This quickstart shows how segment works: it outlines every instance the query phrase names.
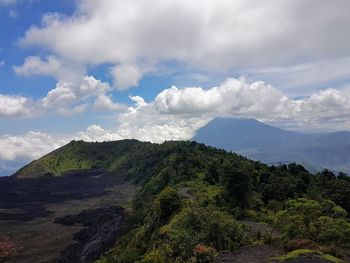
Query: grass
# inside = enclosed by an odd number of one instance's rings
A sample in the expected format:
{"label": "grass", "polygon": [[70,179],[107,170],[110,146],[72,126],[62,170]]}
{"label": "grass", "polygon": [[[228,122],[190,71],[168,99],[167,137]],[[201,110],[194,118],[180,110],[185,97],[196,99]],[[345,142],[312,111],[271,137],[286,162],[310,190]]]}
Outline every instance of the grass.
{"label": "grass", "polygon": [[273,258],[283,262],[285,262],[289,260],[296,259],[301,256],[303,255],[312,254],[318,254],[319,257],[330,262],[335,263],[339,263],[343,262],[342,260],[338,258],[328,254],[325,254],[321,252],[316,250],[304,249],[297,249],[299,250],[295,250],[285,255],[279,257]]}

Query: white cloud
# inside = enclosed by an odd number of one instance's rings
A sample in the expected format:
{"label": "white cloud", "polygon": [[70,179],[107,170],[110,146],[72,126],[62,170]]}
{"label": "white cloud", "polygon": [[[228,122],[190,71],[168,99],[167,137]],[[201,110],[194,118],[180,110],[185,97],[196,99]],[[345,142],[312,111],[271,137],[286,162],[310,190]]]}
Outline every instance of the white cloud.
{"label": "white cloud", "polygon": [[0,67],[5,65],[5,61],[0,61]]}
{"label": "white cloud", "polygon": [[240,79],[229,79],[219,86],[206,90],[202,88],[198,88],[192,87],[180,89],[172,87],[163,91],[155,98],[154,105],[155,109],[161,113],[168,114],[177,114],[191,116],[209,115],[207,116],[227,115],[248,117],[253,116],[257,118],[260,116],[281,116],[291,110],[291,101],[278,90],[268,85],[261,81],[250,82],[242,78]]}
{"label": "white cloud", "polygon": [[143,72],[137,66],[131,65],[120,65],[113,67],[110,71],[110,72],[114,78],[115,85],[118,90],[124,90],[129,88],[132,87],[138,86],[138,81],[142,78],[143,74]]}
{"label": "white cloud", "polygon": [[12,96],[8,95],[0,94],[0,117],[17,117],[26,116],[30,115],[30,105],[31,103],[29,99],[21,96]]}
{"label": "white cloud", "polygon": [[95,98],[108,92],[111,88],[108,84],[100,81],[91,76],[85,76],[82,80],[77,83],[75,83],[60,81],[56,84],[56,88],[48,92],[47,96],[42,99],[42,104],[44,108],[56,110],[59,113],[65,115],[69,115],[83,112],[91,102],[90,100]]}
{"label": "white cloud", "polygon": [[0,136],[0,154],[0,159],[4,160],[8,160],[23,159],[30,160],[38,158],[54,149],[64,145],[67,141],[64,136],[57,136],[39,132],[34,132],[30,131],[25,134],[21,135],[6,135]]}
{"label": "white cloud", "polygon": [[48,133],[30,131],[21,135],[4,135],[0,136],[0,160],[11,161],[20,159],[25,160],[31,160],[36,159],[65,144],[72,140],[99,141],[108,141],[122,139],[119,135],[110,131],[102,129],[99,125],[92,125],[87,127],[85,131],[78,132],[73,134],[46,134]]}
{"label": "white cloud", "polygon": [[[34,26],[27,31],[21,42],[24,45],[34,45],[42,47],[61,59],[72,61],[81,65],[96,65],[108,63],[114,65],[116,82],[120,89],[124,89],[128,86],[134,86],[150,66],[167,65],[181,65],[182,69],[194,70],[220,74],[275,67],[290,67],[315,61],[326,60],[335,62],[344,57],[349,57],[350,53],[348,26],[350,22],[350,2],[346,0],[329,1],[325,0],[312,0],[307,2],[300,0],[279,1],[237,0],[194,0],[190,3],[186,0],[165,1],[159,0],[144,1],[140,0],[103,0],[99,1],[88,0],[79,2],[76,12],[70,17],[57,14],[48,14],[44,16],[41,26]],[[309,78],[318,81],[311,72]],[[122,74],[127,71],[131,74]]]}
{"label": "white cloud", "polygon": [[99,111],[109,111],[120,110],[124,108],[125,108],[125,106],[114,102],[112,101],[111,96],[109,96],[105,94],[101,94],[99,95],[98,95],[93,105],[94,108]]}
{"label": "white cloud", "polygon": [[85,71],[83,68],[72,63],[64,63],[60,60],[53,56],[49,56],[44,60],[37,56],[30,56],[25,59],[24,63],[20,66],[14,66],[13,68],[16,74],[24,76],[43,75],[49,75],[54,76],[57,80],[75,82],[80,80],[84,75]]}
{"label": "white cloud", "polygon": [[[157,95],[153,102],[145,103],[141,97],[131,97],[136,103],[134,107],[130,107],[124,114],[120,115],[122,126],[127,127],[125,134],[129,132],[138,138],[142,138],[142,133],[147,134],[149,138],[157,142],[168,139],[186,139],[191,138],[197,128],[216,117],[231,117],[254,118],[267,122],[296,129],[333,130],[350,129],[350,88],[339,90],[330,88],[315,93],[303,99],[293,99],[286,96],[279,90],[261,81],[252,82],[244,78],[236,79],[230,78],[219,86],[208,89],[197,87],[180,88],[173,87],[166,89]],[[157,127],[164,127],[164,133],[160,135],[157,131]],[[172,134],[167,133],[168,128],[172,129]]]}
{"label": "white cloud", "polygon": [[[50,134],[39,132],[30,132],[20,135],[0,135],[0,160],[12,160],[23,159],[32,160],[64,144],[73,139],[91,141],[116,140],[130,138],[159,143],[165,140],[183,140],[190,139],[198,129],[215,117],[247,117],[254,118],[271,123],[276,123],[297,129],[303,128],[331,130],[350,129],[350,88],[346,87],[342,90],[330,89],[323,90],[303,99],[295,100],[289,98],[275,88],[260,81],[254,82],[242,78],[240,79],[228,79],[219,86],[208,89],[188,87],[184,88],[171,87],[159,93],[153,101],[147,103],[144,99],[138,96],[130,96],[135,104],[124,111],[118,118],[119,124],[113,129],[106,130],[97,125],[91,125],[84,131],[71,134]],[[107,105],[110,103],[107,95]]]}
{"label": "white cloud", "polygon": [[96,79],[91,76],[86,76],[81,79],[73,82],[65,81],[58,81],[55,88],[49,91],[46,96],[40,99],[34,100],[27,97],[19,96],[13,96],[0,94],[0,117],[39,117],[53,112],[62,115],[72,115],[82,113],[88,110],[107,111],[119,111],[125,108],[125,106],[112,101],[111,96],[109,93],[112,89],[109,84]]}
{"label": "white cloud", "polygon": [[73,139],[77,140],[92,141],[108,141],[124,139],[115,131],[110,130],[106,130],[101,127],[97,125],[91,125],[87,127],[85,131],[81,132],[79,132],[73,136]]}

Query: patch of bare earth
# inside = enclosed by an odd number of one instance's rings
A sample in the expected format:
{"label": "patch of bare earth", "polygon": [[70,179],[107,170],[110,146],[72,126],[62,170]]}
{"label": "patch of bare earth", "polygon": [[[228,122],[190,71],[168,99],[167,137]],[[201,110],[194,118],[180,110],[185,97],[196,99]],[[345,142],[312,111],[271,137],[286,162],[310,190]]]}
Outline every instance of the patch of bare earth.
{"label": "patch of bare earth", "polygon": [[229,251],[221,253],[217,258],[215,262],[218,263],[266,263],[271,262],[272,258],[283,254],[283,249],[279,245],[275,244],[270,244],[266,245],[257,245],[249,246],[237,249],[233,252],[229,252]]}

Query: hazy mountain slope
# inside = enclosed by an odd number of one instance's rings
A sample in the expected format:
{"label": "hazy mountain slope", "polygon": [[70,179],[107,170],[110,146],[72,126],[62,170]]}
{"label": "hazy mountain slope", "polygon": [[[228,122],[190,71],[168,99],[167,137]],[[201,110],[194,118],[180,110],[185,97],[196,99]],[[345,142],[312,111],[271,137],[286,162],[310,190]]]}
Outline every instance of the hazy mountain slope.
{"label": "hazy mountain slope", "polygon": [[326,168],[338,171],[350,171],[350,132],[341,132],[318,134],[305,134],[283,130],[273,127],[252,119],[240,119],[218,118],[210,122],[205,126],[199,129],[193,140],[204,143],[211,146],[221,148],[230,151],[235,151],[247,157],[267,163],[282,163],[297,162],[301,163],[311,170],[318,170]]}
{"label": "hazy mountain slope", "polygon": [[209,145],[230,150],[239,150],[257,147],[268,147],[273,145],[286,146],[300,141],[309,137],[308,135],[300,134],[289,131],[282,130],[268,125],[253,119],[239,119],[217,118],[210,122],[205,126],[198,130],[194,138],[197,142],[203,142]]}

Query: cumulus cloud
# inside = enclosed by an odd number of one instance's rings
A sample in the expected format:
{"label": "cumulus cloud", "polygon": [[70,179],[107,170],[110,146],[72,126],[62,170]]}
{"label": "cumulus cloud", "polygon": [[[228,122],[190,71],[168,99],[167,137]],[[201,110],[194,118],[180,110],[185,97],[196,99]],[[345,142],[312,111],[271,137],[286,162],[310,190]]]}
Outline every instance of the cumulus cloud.
{"label": "cumulus cloud", "polygon": [[275,88],[260,81],[249,82],[244,78],[236,79],[232,78],[227,80],[219,86],[206,90],[199,87],[192,87],[180,89],[172,87],[163,91],[156,97],[153,105],[160,113],[171,114],[178,114],[190,116],[197,116],[206,115],[210,116],[225,115],[260,118],[258,117],[262,116],[266,117],[270,116],[279,117],[292,112],[295,103],[290,100],[281,92]]}
{"label": "cumulus cloud", "polygon": [[350,55],[350,35],[348,29],[350,22],[350,2],[346,0],[339,0],[335,3],[327,0],[313,0],[305,2],[301,0],[281,1],[272,1],[242,0],[237,1],[223,0],[194,0],[189,3],[185,0],[166,1],[158,0],[147,1],[137,0],[100,0],[78,1],[77,11],[72,15],[48,14],[44,16],[41,25],[31,27],[20,42],[24,45],[36,45],[44,48],[56,56],[85,65],[96,65],[108,63],[114,65],[112,72],[116,79],[117,85],[122,89],[136,85],[148,66],[169,65],[180,63],[184,68],[222,74],[233,71],[238,72],[275,67],[287,67],[322,60],[330,60],[334,62]]}
{"label": "cumulus cloud", "polygon": [[72,82],[68,81],[58,81],[54,89],[50,90],[45,97],[35,100],[21,96],[13,96],[0,94],[0,117],[38,117],[52,113],[56,113],[62,115],[72,115],[84,112],[88,110],[107,111],[122,111],[125,107],[123,105],[113,101],[109,93],[112,89],[109,84],[96,79],[91,76],[84,76],[83,78]]}
{"label": "cumulus cloud", "polygon": [[[251,81],[244,78],[237,79],[231,78],[216,87],[205,89],[197,87],[178,88],[174,86],[159,93],[152,102],[146,103],[141,97],[131,97],[136,102],[135,106],[128,109],[124,114],[120,115],[120,119],[124,126],[129,128],[129,132],[134,133],[147,128],[147,133],[159,135],[158,139],[152,140],[160,141],[172,138],[166,134],[168,128],[172,129],[177,138],[187,139],[192,137],[195,131],[211,119],[217,117],[230,117],[255,118],[269,123],[273,123],[295,129],[324,129],[329,130],[350,129],[350,88],[339,90],[331,88],[320,91],[302,99],[293,99],[285,95],[277,89],[260,81]],[[164,134],[152,132],[152,127],[160,127],[164,127]]]}
{"label": "cumulus cloud", "polygon": [[122,90],[137,86],[139,81],[142,77],[143,76],[143,72],[137,66],[133,65],[119,65],[112,68],[111,68],[110,72],[114,78],[114,83],[118,90]]}
{"label": "cumulus cloud", "polygon": [[99,94],[101,95],[98,95],[93,105],[94,108],[99,111],[108,111],[121,110],[125,108],[125,106],[121,104],[113,102],[111,96],[109,95],[103,94]]}
{"label": "cumulus cloud", "polygon": [[30,108],[31,102],[28,98],[20,96],[12,96],[8,95],[0,94],[0,117],[19,117],[26,116],[30,115],[31,111]]}
{"label": "cumulus cloud", "polygon": [[[315,93],[303,99],[291,99],[275,88],[260,81],[250,81],[244,78],[236,79],[228,79],[219,86],[206,89],[199,87],[187,87],[183,88],[171,87],[159,93],[153,101],[147,103],[142,97],[136,96],[129,97],[135,103],[118,116],[118,125],[113,129],[104,129],[97,125],[90,125],[86,130],[71,134],[50,134],[39,132],[30,132],[20,135],[0,135],[0,149],[9,149],[5,151],[0,151],[0,160],[15,160],[19,158],[31,160],[40,156],[64,144],[73,139],[79,139],[90,141],[116,140],[130,138],[159,143],[168,140],[186,140],[191,138],[199,128],[215,117],[229,117],[256,118],[265,122],[288,126],[296,129],[300,128],[317,129],[325,128],[329,130],[333,129],[337,130],[350,128],[350,88],[346,87],[341,90],[330,88]],[[101,104],[110,104],[109,97],[103,98],[104,94],[99,96],[109,102]]]}
{"label": "cumulus cloud", "polygon": [[54,76],[57,80],[70,81],[77,81],[84,75],[85,71],[82,67],[75,65],[71,63],[64,63],[60,60],[53,56],[49,56],[44,60],[37,56],[29,56],[24,61],[23,65],[19,66],[14,66],[13,68],[16,74],[24,76],[45,75],[49,75]]}
{"label": "cumulus cloud", "polygon": [[0,149],[7,149],[0,151],[0,159],[4,160],[8,160],[23,159],[30,160],[38,158],[54,149],[64,145],[67,141],[64,136],[51,135],[44,133],[40,132],[36,132],[30,131],[25,134],[19,135],[6,135],[0,136]]}
{"label": "cumulus cloud", "polygon": [[69,115],[73,113],[78,113],[84,111],[89,104],[90,99],[105,93],[111,89],[109,85],[98,80],[91,76],[86,76],[78,83],[72,83],[63,81],[59,81],[56,85],[56,87],[47,94],[47,96],[42,99],[42,103],[43,107],[50,109],[52,108],[61,114],[65,115]]}
{"label": "cumulus cloud", "polygon": [[100,141],[113,140],[122,139],[119,135],[110,131],[102,129],[99,125],[92,125],[87,127],[85,131],[78,132],[74,134],[50,134],[42,132],[38,132],[30,131],[21,135],[4,135],[0,136],[0,149],[6,149],[6,151],[0,150],[0,160],[11,161],[18,159],[27,160],[32,160],[38,158],[47,153],[67,143],[71,140]]}

